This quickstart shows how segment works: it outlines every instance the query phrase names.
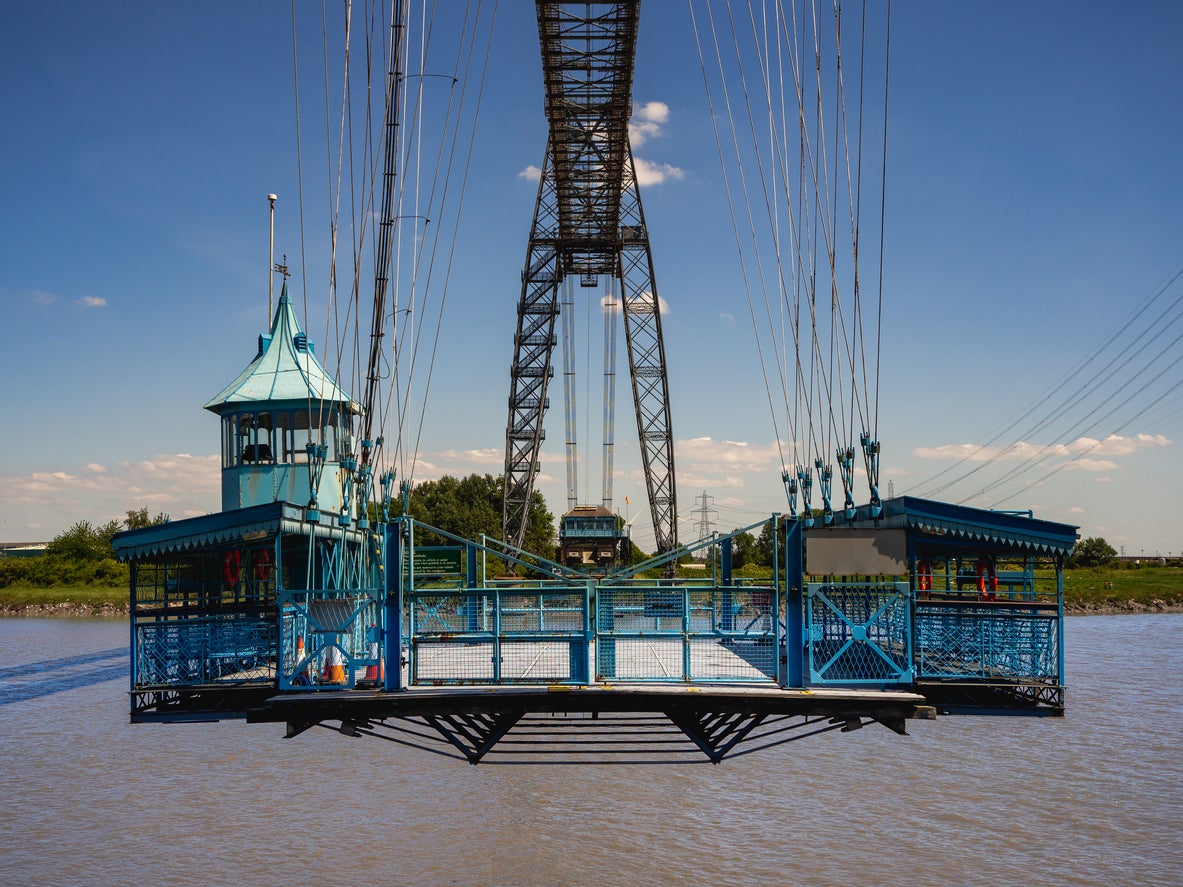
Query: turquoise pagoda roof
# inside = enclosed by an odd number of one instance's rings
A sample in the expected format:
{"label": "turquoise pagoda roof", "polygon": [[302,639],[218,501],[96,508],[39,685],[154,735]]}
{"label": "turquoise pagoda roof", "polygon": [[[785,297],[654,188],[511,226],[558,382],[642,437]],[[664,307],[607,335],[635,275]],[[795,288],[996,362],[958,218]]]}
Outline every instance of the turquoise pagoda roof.
{"label": "turquoise pagoda roof", "polygon": [[313,347],[301,328],[288,294],[285,281],[269,334],[259,337],[259,352],[253,361],[228,385],[204,407],[219,414],[235,407],[252,404],[285,402],[292,403],[343,404],[351,413],[360,414],[363,408],[340,388],[315,356]]}

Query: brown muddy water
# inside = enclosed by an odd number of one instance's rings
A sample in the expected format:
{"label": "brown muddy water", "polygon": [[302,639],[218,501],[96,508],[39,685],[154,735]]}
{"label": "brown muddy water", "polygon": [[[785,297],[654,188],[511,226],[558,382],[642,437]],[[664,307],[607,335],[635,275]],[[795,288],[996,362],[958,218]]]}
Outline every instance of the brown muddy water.
{"label": "brown muddy water", "polygon": [[127,724],[127,625],[122,619],[0,619],[0,885],[151,884],[155,885],[526,884],[1074,885],[1166,885],[1183,883],[1183,758],[1178,749],[1183,726],[1183,614],[1070,617],[1066,627],[1068,715],[1065,719],[946,718],[909,724],[909,738],[872,726],[850,734],[832,733],[711,766],[471,766],[369,738],[349,739],[323,729],[284,741],[280,725],[212,724],[161,726]]}

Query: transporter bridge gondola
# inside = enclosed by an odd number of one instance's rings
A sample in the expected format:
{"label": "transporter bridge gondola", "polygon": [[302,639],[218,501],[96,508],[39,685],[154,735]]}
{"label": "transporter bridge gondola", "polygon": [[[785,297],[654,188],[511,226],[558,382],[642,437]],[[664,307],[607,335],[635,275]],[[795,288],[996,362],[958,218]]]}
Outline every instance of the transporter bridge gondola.
{"label": "transporter bridge gondola", "polygon": [[[112,544],[130,568],[131,721],[148,724],[229,719],[284,725],[289,738],[321,726],[348,737],[371,736],[469,761],[710,761],[876,723],[903,735],[908,721],[950,713],[1061,715],[1064,710],[1062,570],[1077,528],[1017,514],[879,494],[877,414],[866,361],[853,350],[869,337],[847,331],[831,230],[792,230],[797,262],[777,262],[779,269],[830,266],[831,294],[803,293],[793,310],[832,304],[830,343],[817,340],[818,315],[792,329],[815,331],[796,343],[797,389],[780,370],[792,429],[780,461],[789,510],[733,532],[679,545],[668,381],[653,263],[628,130],[639,3],[612,4],[537,3],[550,133],[523,277],[511,375],[500,539],[464,537],[413,519],[406,471],[396,491],[393,471],[377,472],[383,453],[381,380],[409,377],[396,344],[391,372],[382,348],[384,322],[412,311],[386,304],[395,222],[401,196],[396,190],[405,7],[393,4],[385,114],[386,140],[377,241],[373,324],[362,402],[355,402],[326,369],[297,319],[286,288],[248,367],[206,405],[221,425],[222,511],[121,533]],[[600,278],[618,282],[603,300],[606,320],[623,316],[656,556],[631,564],[628,525],[611,510],[611,418],[606,409],[603,504],[579,506],[574,475],[574,402],[568,405],[568,508],[555,561],[522,548],[539,462],[561,283],[593,287]],[[733,537],[770,525],[773,550],[766,576],[733,570]],[[864,456],[869,502],[854,505],[856,433]],[[710,550],[709,569],[689,578],[677,573],[681,560]],[[831,455],[837,455],[843,500],[833,503]],[[846,358],[825,362],[840,340],[851,345]],[[611,358],[606,361],[605,403],[612,402]],[[613,355],[614,331],[607,325],[605,352]],[[416,436],[399,424],[399,444]],[[811,504],[815,478],[823,503]]]}

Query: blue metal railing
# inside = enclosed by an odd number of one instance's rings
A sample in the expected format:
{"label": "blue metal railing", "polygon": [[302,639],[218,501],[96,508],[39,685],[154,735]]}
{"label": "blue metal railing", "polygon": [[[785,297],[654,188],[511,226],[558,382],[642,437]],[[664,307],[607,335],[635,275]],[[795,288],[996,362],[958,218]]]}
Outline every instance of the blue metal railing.
{"label": "blue metal railing", "polygon": [[910,684],[913,678],[911,613],[909,584],[905,582],[853,582],[849,583],[809,583],[806,587],[806,619],[809,683],[819,685],[893,685]]}
{"label": "blue metal railing", "polygon": [[968,607],[959,607],[939,602],[919,602],[916,609],[915,622],[917,674],[918,679],[963,679],[1013,681],[1048,681],[1060,684],[1061,620],[1057,609],[1035,609],[1024,611],[984,604]]}
{"label": "blue metal railing", "polygon": [[181,619],[168,619],[134,624],[133,686],[182,686],[221,683],[266,683],[275,679],[276,630],[274,619],[247,616],[211,617]]}
{"label": "blue metal railing", "polygon": [[589,653],[592,634],[590,620],[590,593],[587,586],[552,585],[544,589],[536,587],[413,590],[406,594],[409,630],[409,663],[411,683],[421,685],[483,683],[494,684],[587,683],[589,679]]}
{"label": "blue metal railing", "polygon": [[771,588],[700,585],[629,585],[599,586],[596,601],[597,680],[680,682],[761,682],[777,680],[782,633],[775,592]]}

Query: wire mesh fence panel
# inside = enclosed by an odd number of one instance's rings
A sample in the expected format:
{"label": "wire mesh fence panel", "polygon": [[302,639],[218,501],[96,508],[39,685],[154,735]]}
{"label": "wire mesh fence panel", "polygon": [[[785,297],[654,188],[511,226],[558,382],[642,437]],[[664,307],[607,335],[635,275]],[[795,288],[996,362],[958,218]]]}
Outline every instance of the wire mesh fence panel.
{"label": "wire mesh fence panel", "polygon": [[690,674],[692,679],[698,681],[765,681],[776,678],[777,647],[771,636],[750,638],[739,637],[709,638],[695,638],[690,641]]}
{"label": "wire mesh fence panel", "polygon": [[588,598],[584,591],[573,592],[567,587],[560,590],[535,590],[487,588],[452,591],[448,593],[412,593],[408,596],[411,625],[410,646],[412,682],[421,684],[586,682],[588,678],[589,625]]}
{"label": "wire mesh fence panel", "polygon": [[138,686],[157,685],[195,685],[222,682],[269,682],[275,679],[276,631],[274,620],[253,618],[207,618],[160,621],[136,625],[136,682]]}
{"label": "wire mesh fence panel", "polygon": [[730,586],[650,587],[603,587],[597,588],[596,673],[603,680],[668,681],[769,681],[777,678],[779,624],[776,618],[775,592],[769,588],[746,588]]}
{"label": "wire mesh fence panel", "polygon": [[1026,613],[983,606],[971,608],[946,608],[930,605],[916,611],[916,642],[918,678],[966,678],[996,680],[1019,680],[1030,679],[1059,681],[1060,622],[1056,612]]}
{"label": "wire mesh fence panel", "polygon": [[493,683],[495,676],[495,645],[492,639],[485,641],[472,640],[459,642],[453,640],[413,637],[411,644],[412,681],[419,684],[442,683]]}
{"label": "wire mesh fence panel", "polygon": [[503,681],[518,683],[550,683],[565,682],[578,677],[574,673],[572,644],[568,642],[525,640],[503,640],[500,645],[500,676]]}
{"label": "wire mesh fence panel", "polygon": [[807,588],[808,651],[811,684],[909,683],[912,678],[911,655],[911,616],[907,583],[870,583],[848,584],[808,583]]}

